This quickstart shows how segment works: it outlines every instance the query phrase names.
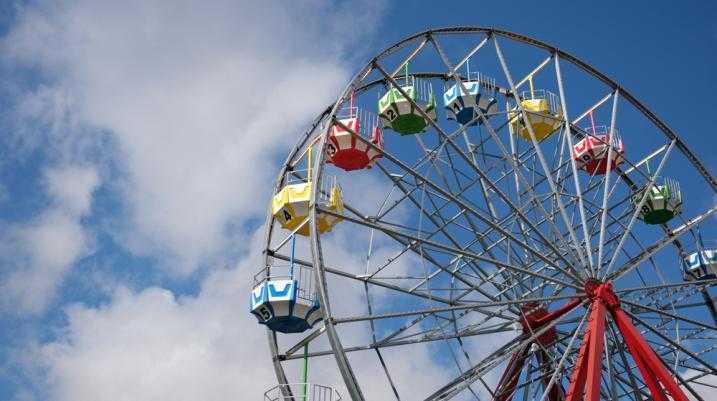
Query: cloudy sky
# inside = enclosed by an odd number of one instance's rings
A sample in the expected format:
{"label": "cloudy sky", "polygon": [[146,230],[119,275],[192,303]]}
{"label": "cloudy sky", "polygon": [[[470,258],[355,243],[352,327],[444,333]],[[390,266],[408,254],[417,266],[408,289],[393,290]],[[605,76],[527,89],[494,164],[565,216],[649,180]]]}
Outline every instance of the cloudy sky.
{"label": "cloudy sky", "polygon": [[[662,6],[619,9],[618,3],[564,8],[556,3],[518,13],[517,4],[483,6],[475,2],[454,6],[356,1],[259,2],[230,0],[196,1],[5,1],[0,6],[0,353],[0,400],[195,400],[256,399],[273,380],[264,334],[246,312],[247,282],[258,264],[261,230],[272,179],[301,128],[333,100],[360,63],[391,42],[428,26],[465,25],[498,26],[542,38],[587,59],[632,89],[698,149],[715,145],[714,136],[697,127],[717,127],[714,101],[702,102],[717,92],[713,71],[717,38],[715,6],[689,2],[674,11]],[[705,163],[715,168],[715,153],[705,155]],[[648,15],[636,21],[635,12]],[[690,105],[676,104],[689,97]]]}

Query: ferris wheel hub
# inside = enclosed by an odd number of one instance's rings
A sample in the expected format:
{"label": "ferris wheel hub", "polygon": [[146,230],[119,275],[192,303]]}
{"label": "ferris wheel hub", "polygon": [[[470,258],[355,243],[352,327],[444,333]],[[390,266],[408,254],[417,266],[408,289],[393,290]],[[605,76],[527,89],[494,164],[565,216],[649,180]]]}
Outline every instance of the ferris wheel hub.
{"label": "ferris wheel hub", "polygon": [[594,279],[589,279],[585,284],[585,290],[587,297],[592,299],[594,301],[599,300],[611,310],[619,307],[621,302],[613,290],[612,284],[608,282],[604,282]]}

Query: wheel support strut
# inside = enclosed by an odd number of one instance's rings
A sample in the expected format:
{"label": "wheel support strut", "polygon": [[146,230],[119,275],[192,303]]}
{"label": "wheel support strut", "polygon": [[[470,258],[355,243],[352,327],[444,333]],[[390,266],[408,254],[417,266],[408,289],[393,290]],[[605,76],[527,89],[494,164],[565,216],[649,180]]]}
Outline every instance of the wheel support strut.
{"label": "wheel support strut", "polygon": [[624,339],[628,350],[635,362],[654,400],[659,401],[669,401],[668,395],[675,401],[688,401],[688,399],[664,365],[662,361],[655,353],[624,311],[621,309],[619,300],[613,291],[610,283],[603,283],[589,280],[586,284],[586,293],[592,300],[589,322],[570,382],[565,401],[598,401],[600,397],[600,383],[604,345],[606,318],[608,314],[612,317]]}
{"label": "wheel support strut", "polygon": [[[585,285],[585,291],[588,297],[592,299],[588,326],[572,374],[568,391],[564,393],[560,384],[554,384],[548,393],[548,401],[599,401],[607,315],[611,316],[622,336],[629,352],[634,360],[641,375],[655,401],[688,401],[687,397],[664,365],[663,361],[657,356],[626,313],[621,308],[619,299],[612,290],[612,284],[589,280]],[[546,349],[557,340],[555,328],[551,328],[535,340],[513,354],[499,382],[493,401],[511,401],[532,346],[536,343],[541,347],[535,352],[543,377],[543,385],[547,387],[553,370]],[[525,336],[563,315],[580,303],[580,299],[575,299],[553,312],[549,312],[535,304],[525,304],[521,323]]]}

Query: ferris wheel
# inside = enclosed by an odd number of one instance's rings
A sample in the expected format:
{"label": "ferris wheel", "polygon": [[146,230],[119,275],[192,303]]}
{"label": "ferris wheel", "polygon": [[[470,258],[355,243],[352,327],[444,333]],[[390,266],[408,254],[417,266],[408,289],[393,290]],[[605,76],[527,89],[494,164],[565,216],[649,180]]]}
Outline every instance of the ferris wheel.
{"label": "ferris wheel", "polygon": [[453,27],[420,32],[386,48],[360,69],[333,105],[322,112],[299,138],[278,176],[267,219],[264,265],[257,268],[249,309],[266,328],[277,384],[264,395],[265,400],[335,401],[340,400],[493,400],[498,401],[709,400],[717,385],[717,314],[710,288],[717,284],[716,211],[717,180],[681,138],[627,90],[580,59],[533,38],[501,30],[475,27]]}

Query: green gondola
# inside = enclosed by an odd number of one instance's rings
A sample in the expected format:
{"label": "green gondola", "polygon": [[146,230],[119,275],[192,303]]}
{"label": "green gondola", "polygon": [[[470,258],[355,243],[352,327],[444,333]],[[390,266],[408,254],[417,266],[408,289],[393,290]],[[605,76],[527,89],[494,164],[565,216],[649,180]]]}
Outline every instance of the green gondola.
{"label": "green gondola", "polygon": [[[411,135],[420,133],[426,130],[430,123],[402,93],[396,88],[391,88],[382,96],[378,102],[378,109],[383,128],[388,128],[402,135]],[[412,76],[405,77],[405,84],[401,88],[413,102],[423,109],[430,119],[436,121],[436,100],[430,82],[416,78]]]}
{"label": "green gondola", "polygon": [[[666,223],[682,212],[682,197],[679,185],[676,180],[666,178],[661,185],[653,185],[648,194],[638,216],[642,220],[647,224],[653,225],[657,225]],[[636,192],[631,198],[631,202],[634,208],[638,205],[644,193],[645,188]]]}

